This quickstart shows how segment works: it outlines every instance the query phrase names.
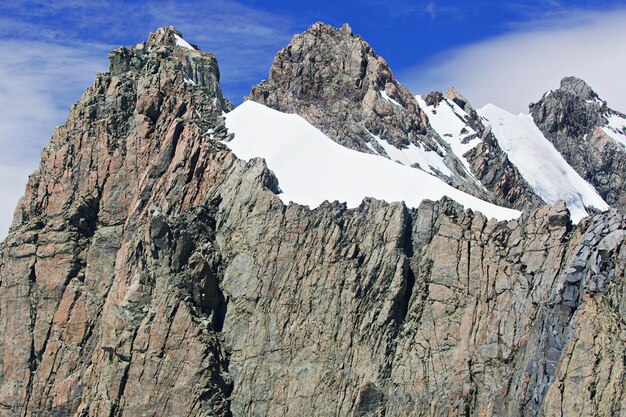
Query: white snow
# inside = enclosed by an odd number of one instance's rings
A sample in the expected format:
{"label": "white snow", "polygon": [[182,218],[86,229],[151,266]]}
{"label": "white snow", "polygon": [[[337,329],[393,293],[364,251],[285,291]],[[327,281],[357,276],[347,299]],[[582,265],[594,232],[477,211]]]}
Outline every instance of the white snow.
{"label": "white snow", "polygon": [[372,197],[390,202],[403,201],[410,207],[418,207],[423,199],[438,200],[446,195],[468,208],[479,211],[489,217],[494,217],[500,220],[518,218],[520,212],[491,204],[455,189],[439,179],[425,172],[396,163],[384,157],[351,150],[336,143],[298,115],[282,113],[248,100],[226,115],[226,127],[235,134],[233,140],[224,143],[240,158],[246,160],[258,157],[264,158],[268,166],[277,176],[282,192],[279,196],[286,204],[291,201],[315,208],[326,200],[346,202],[349,207],[357,207],[365,197]]}
{"label": "white snow", "polygon": [[195,47],[194,49],[189,43],[179,36],[175,34],[174,34],[176,42],[177,45],[191,50],[194,51],[195,51]]}
{"label": "white snow", "polygon": [[602,128],[604,132],[608,135],[614,140],[626,148],[626,120],[620,116],[616,114],[611,114],[608,118],[608,124]]}
{"label": "white snow", "polygon": [[370,132],[370,134],[385,151],[390,159],[404,165],[411,167],[417,164],[424,170],[432,174],[436,174],[436,170],[447,176],[452,176],[452,172],[445,164],[442,157],[433,151],[428,151],[411,143],[405,148],[401,149],[396,147]]}
{"label": "white snow", "polygon": [[368,142],[366,142],[365,145],[373,152],[375,153],[373,154],[380,155],[378,151],[374,148],[372,144]]}
{"label": "white snow", "polygon": [[[467,172],[478,182],[474,177],[471,170],[469,162],[462,156],[467,152],[476,146],[481,140],[476,137],[470,140],[466,144],[462,142],[465,138],[476,133],[472,128],[468,126],[464,120],[469,115],[455,103],[446,99],[442,100],[437,107],[432,106],[428,106],[421,96],[417,95],[416,98],[420,107],[426,114],[430,124],[443,140],[449,144],[453,152],[462,162]],[[462,132],[464,128],[466,132]]]}
{"label": "white snow", "polygon": [[387,94],[385,90],[380,90],[381,97],[393,104],[400,107],[403,107],[400,103],[392,98]]}
{"label": "white snow", "polygon": [[516,116],[493,105],[489,104],[477,111],[492,126],[492,130],[502,150],[506,152],[510,160],[518,169],[520,173],[533,189],[545,202],[552,204],[561,199],[566,202],[571,213],[572,219],[575,223],[587,215],[586,207],[593,206],[601,210],[605,210],[609,207],[592,186],[588,183],[570,166],[556,149],[544,136],[534,123],[530,115],[522,114]]}

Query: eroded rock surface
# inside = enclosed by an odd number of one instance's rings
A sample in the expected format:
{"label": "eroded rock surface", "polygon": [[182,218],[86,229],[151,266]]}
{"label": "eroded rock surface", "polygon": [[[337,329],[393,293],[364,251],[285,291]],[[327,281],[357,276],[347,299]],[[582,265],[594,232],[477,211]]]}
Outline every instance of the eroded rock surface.
{"label": "eroded rock surface", "polygon": [[574,169],[595,188],[605,201],[612,206],[626,207],[626,148],[615,141],[601,128],[607,126],[609,117],[613,115],[625,118],[623,114],[608,108],[607,103],[599,98],[597,94],[582,80],[572,77],[566,77],[561,82],[560,88],[545,94],[539,102],[530,104],[530,112],[539,128]]}
{"label": "eroded rock surface", "polygon": [[452,201],[426,202],[413,211],[400,204],[366,200],[356,210],[331,202],[314,209],[280,202],[277,181],[262,160],[240,161],[220,143],[228,137],[220,115],[230,107],[221,94],[216,61],[211,55],[177,45],[173,27],[153,33],[147,43],[112,52],[110,73],[101,74],[71,111],[67,123],[56,130],[19,204],[0,262],[0,414],[8,416],[70,415],[83,416],[296,416],[603,415],[623,415],[625,408],[624,374],[626,330],[625,219],[613,210],[572,225],[564,203],[529,211],[518,220],[500,223],[463,209]]}

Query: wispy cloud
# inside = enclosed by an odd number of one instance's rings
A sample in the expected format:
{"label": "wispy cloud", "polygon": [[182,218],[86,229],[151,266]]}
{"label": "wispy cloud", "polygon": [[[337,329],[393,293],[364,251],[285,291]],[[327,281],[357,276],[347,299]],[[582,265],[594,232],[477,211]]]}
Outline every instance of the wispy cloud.
{"label": "wispy cloud", "polygon": [[217,0],[202,2],[188,0],[178,1],[129,2],[118,0],[101,0],[97,2],[81,0],[69,0],[50,2],[35,0],[17,0],[0,6],[0,17],[0,36],[58,43],[85,41],[118,45],[135,43],[145,39],[148,33],[161,26],[175,25],[187,39],[204,50],[212,52],[217,56],[223,76],[222,81],[224,90],[235,102],[239,102],[250,86],[266,76],[273,57],[277,50],[288,42],[292,35],[295,24],[291,19],[251,7],[235,1]]}
{"label": "wispy cloud", "polygon": [[405,0],[391,0],[383,2],[371,0],[363,2],[369,7],[385,14],[387,17],[394,18],[410,16],[428,16],[433,20],[442,15],[453,16],[459,16],[464,8],[448,4],[450,2],[445,1],[423,0],[419,1]]}
{"label": "wispy cloud", "polygon": [[548,17],[534,19],[512,32],[502,36],[449,51],[424,64],[401,73],[398,77],[415,92],[424,93],[435,89],[443,90],[452,85],[460,89],[477,107],[491,102],[514,112],[526,112],[528,104],[539,99],[545,91],[558,87],[559,81],[563,76],[573,75],[585,79],[612,107],[626,111],[626,84],[623,79],[626,68],[626,55],[623,50],[626,43],[626,9],[614,10],[603,12],[593,12],[577,10],[562,10]]}
{"label": "wispy cloud", "polygon": [[15,203],[23,193],[27,177],[36,167],[42,148],[49,139],[54,126],[63,123],[70,105],[92,81],[97,71],[106,70],[106,52],[96,53],[96,48],[92,45],[87,48],[76,47],[72,48],[49,43],[24,40],[5,40],[0,43],[0,147],[2,151],[0,155],[0,239],[3,238],[11,222]]}
{"label": "wispy cloud", "polygon": [[288,19],[252,8],[237,2],[220,0],[203,2],[181,1],[159,1],[139,3],[116,0],[65,0],[52,2],[39,0],[15,0],[0,4],[0,146],[3,150],[0,156],[0,240],[6,235],[17,199],[23,192],[28,174],[36,167],[42,149],[49,140],[53,127],[64,122],[69,108],[93,80],[97,71],[106,71],[108,51],[124,44],[129,45],[145,40],[150,32],[161,26],[175,25],[189,41],[216,55],[220,64],[223,90],[236,102],[249,92],[251,86],[267,75],[273,56],[291,37],[292,22]]}

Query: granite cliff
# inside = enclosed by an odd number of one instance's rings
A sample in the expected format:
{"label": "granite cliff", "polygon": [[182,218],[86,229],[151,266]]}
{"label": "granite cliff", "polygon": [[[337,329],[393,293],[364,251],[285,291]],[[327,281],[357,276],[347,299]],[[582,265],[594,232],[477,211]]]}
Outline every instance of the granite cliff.
{"label": "granite cliff", "polygon": [[[626,411],[625,365],[626,319],[626,219],[614,208],[573,223],[564,202],[525,210],[519,219],[499,223],[446,198],[436,202],[424,201],[418,208],[368,199],[353,210],[338,202],[328,202],[313,210],[297,204],[286,205],[279,199],[280,183],[262,159],[238,160],[224,143],[230,138],[221,114],[232,108],[221,92],[216,58],[184,42],[172,27],[156,30],[145,43],[111,52],[109,72],[100,75],[71,110],[66,124],[56,129],[17,208],[12,228],[0,252],[0,415],[11,416],[405,416],[591,416],[623,415]],[[379,87],[412,112],[387,112],[403,129],[401,139],[429,142],[427,116],[389,74]],[[379,121],[373,113],[361,110],[365,124],[347,124],[341,139],[352,146]],[[251,97],[279,107],[299,100],[277,94],[275,84],[256,87]],[[352,103],[357,92],[336,92]],[[323,125],[325,107],[319,104],[319,125]],[[321,126],[333,136],[333,126]]]}

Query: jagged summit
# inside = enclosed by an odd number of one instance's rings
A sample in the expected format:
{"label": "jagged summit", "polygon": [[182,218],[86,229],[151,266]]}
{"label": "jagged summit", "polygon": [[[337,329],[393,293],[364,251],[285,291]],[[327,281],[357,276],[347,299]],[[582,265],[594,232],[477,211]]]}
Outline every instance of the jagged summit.
{"label": "jagged summit", "polygon": [[170,47],[179,46],[194,50],[200,50],[197,46],[189,44],[183,38],[183,34],[173,26],[165,26],[158,29],[150,34],[147,43],[146,43],[148,47],[154,47],[165,46]]}
{"label": "jagged summit", "polygon": [[444,97],[454,102],[467,113],[473,113],[474,109],[468,99],[455,88],[456,87],[450,86],[444,94]]}
{"label": "jagged summit", "polygon": [[626,115],[611,109],[606,102],[602,100],[585,81],[574,77],[566,77],[561,80],[560,88],[544,94],[539,102],[529,104],[530,112],[537,126],[553,144],[571,166],[586,180],[594,186],[605,201],[611,205],[626,206]]}
{"label": "jagged summit", "polygon": [[[198,87],[205,89],[210,96],[215,96],[222,111],[229,111],[232,107],[231,103],[223,97],[220,85],[220,74],[217,60],[212,53],[200,51],[198,47],[191,44],[184,40],[181,33],[172,26],[166,26],[158,29],[150,34],[147,41],[130,47],[121,47],[109,53],[109,72],[115,76],[128,75],[134,77],[145,78],[145,83],[152,84],[156,88],[163,88],[162,84],[171,77],[177,77],[169,81],[179,84],[187,84],[189,88]],[[164,77],[155,77],[156,73]]]}
{"label": "jagged summit", "polygon": [[253,100],[282,112],[298,114],[343,146],[366,153],[377,154],[430,173],[459,189],[486,200],[494,201],[493,197],[474,180],[457,156],[430,126],[426,115],[413,95],[396,80],[387,62],[377,54],[361,36],[353,34],[348,25],[338,29],[319,21],[302,33],[294,36],[290,43],[277,54],[270,70],[268,79],[253,87],[249,99]]}
{"label": "jagged summit", "polygon": [[592,100],[598,96],[593,90],[584,80],[571,76],[562,78],[560,85],[560,90],[566,92],[570,93],[585,100]]}
{"label": "jagged summit", "polygon": [[[360,35],[354,35],[349,25],[345,24],[339,29],[321,22],[317,22],[302,33],[294,36],[291,42],[278,53],[271,67],[268,80],[252,89],[251,98],[265,101],[276,106],[288,106],[294,98],[324,100],[349,98],[358,101],[364,100],[369,93],[368,100],[375,99],[371,92],[384,90],[389,85],[389,96],[404,105],[404,100],[411,100],[408,91],[395,91],[400,89],[385,60],[377,55],[365,40]],[[273,93],[280,89],[281,97]]]}

